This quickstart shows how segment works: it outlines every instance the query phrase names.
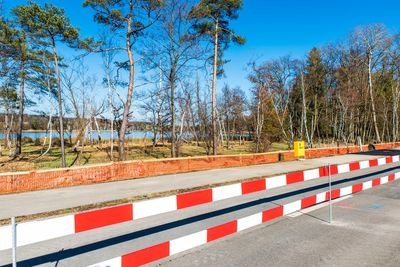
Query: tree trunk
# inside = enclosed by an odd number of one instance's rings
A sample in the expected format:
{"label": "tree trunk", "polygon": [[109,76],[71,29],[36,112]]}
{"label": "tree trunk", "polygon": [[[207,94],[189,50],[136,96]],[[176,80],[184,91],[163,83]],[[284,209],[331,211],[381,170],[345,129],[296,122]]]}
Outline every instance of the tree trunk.
{"label": "tree trunk", "polygon": [[130,17],[128,23],[127,33],[126,40],[126,44],[129,61],[129,80],[127,97],[126,101],[124,105],[124,109],[122,121],[120,130],[119,139],[119,160],[121,161],[126,160],[125,145],[125,138],[126,132],[128,125],[128,120],[130,109],[132,99],[134,83],[134,62],[130,38],[131,34],[132,12],[133,7],[131,2],[130,10],[131,8]]}
{"label": "tree trunk", "polygon": [[108,52],[107,53],[106,55],[107,59],[107,73],[108,95],[109,104],[110,122],[110,160],[113,161],[114,141],[114,123],[113,104],[113,93],[111,81],[110,66],[109,67],[110,60]]}
{"label": "tree trunk", "polygon": [[304,75],[302,71],[301,76],[301,83],[302,101],[302,114],[305,131],[308,145],[308,148],[312,148],[312,145],[308,130],[307,121],[307,111],[305,94]]}
{"label": "tree trunk", "polygon": [[176,138],[175,119],[175,68],[172,64],[169,80],[170,78],[170,88],[171,92],[170,99],[170,105],[171,111],[170,109],[171,115],[171,157],[174,158],[177,156],[176,153]]}
{"label": "tree trunk", "polygon": [[24,100],[25,96],[24,92],[25,78],[25,63],[21,61],[20,72],[20,89],[19,106],[18,127],[17,135],[16,154],[14,155],[18,155],[22,154],[22,136],[23,126],[24,106]]}
{"label": "tree trunk", "polygon": [[59,121],[60,133],[61,153],[61,165],[62,167],[66,167],[66,158],[65,151],[64,136],[63,115],[62,101],[61,88],[61,84],[59,71],[58,58],[57,54],[55,41],[52,37],[53,53],[55,64],[55,69],[57,77],[58,96],[59,114]]}
{"label": "tree trunk", "polygon": [[371,103],[373,120],[376,138],[377,143],[381,143],[381,140],[379,131],[377,123],[377,119],[375,105],[373,93],[372,74],[371,66],[372,62],[372,51],[370,51],[368,55],[368,84],[370,97]]}
{"label": "tree trunk", "polygon": [[217,72],[218,50],[218,38],[219,22],[217,18],[215,23],[214,44],[214,52],[213,73],[212,94],[212,117],[213,139],[213,155],[217,155],[218,154],[217,145],[218,147],[217,132],[216,111],[216,94]]}
{"label": "tree trunk", "polygon": [[10,113],[10,108],[8,102],[9,101],[5,101],[5,110],[6,112],[4,116],[4,122],[5,120],[4,127],[4,149],[10,148],[11,144],[10,140],[11,126],[11,122],[9,118],[11,111]]}

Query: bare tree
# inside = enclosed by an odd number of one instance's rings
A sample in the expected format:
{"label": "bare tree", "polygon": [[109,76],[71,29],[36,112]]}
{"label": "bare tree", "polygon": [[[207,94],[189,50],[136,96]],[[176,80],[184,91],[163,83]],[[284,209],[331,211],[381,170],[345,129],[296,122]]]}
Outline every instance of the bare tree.
{"label": "bare tree", "polygon": [[192,25],[188,19],[188,15],[190,10],[190,0],[166,0],[161,15],[154,32],[150,34],[144,45],[147,49],[141,50],[144,57],[144,65],[153,69],[159,69],[167,83],[166,85],[169,90],[168,94],[169,98],[168,104],[170,109],[171,149],[171,157],[177,157],[176,148],[176,107],[175,103],[176,99],[176,92],[179,82],[189,76],[193,67],[191,63],[203,56],[202,52],[199,45],[198,37],[192,34]]}
{"label": "bare tree", "polygon": [[382,59],[383,56],[386,52],[390,43],[387,31],[383,24],[376,24],[356,29],[355,36],[364,50],[366,57],[366,64],[368,72],[368,86],[370,97],[372,112],[373,121],[375,132],[376,140],[379,144],[381,141],[377,119],[377,115],[375,101],[374,97],[373,82],[372,72]]}

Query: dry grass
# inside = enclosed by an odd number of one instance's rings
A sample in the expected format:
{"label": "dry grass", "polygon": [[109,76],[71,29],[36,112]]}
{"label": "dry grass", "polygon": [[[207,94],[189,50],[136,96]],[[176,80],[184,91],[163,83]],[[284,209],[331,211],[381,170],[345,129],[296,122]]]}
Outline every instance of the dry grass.
{"label": "dry grass", "polygon": [[[0,158],[0,172],[5,172],[28,171],[40,169],[44,169],[59,168],[61,155],[59,147],[53,147],[46,155],[39,157],[42,152],[42,147],[29,143],[23,144],[23,155],[15,159],[10,158],[8,152],[3,150],[3,154]],[[132,139],[127,141],[127,160],[170,158],[170,143],[160,144],[153,148],[150,139]],[[73,166],[102,163],[110,162],[110,157],[109,153],[110,149],[109,143],[103,142],[98,144],[88,145],[84,147],[81,158],[74,163],[77,155],[71,147],[67,147],[67,162],[68,166],[75,165]],[[238,142],[230,142],[229,150],[225,145],[219,147],[219,155],[230,155],[252,153],[254,152],[254,142],[245,142],[241,144]],[[206,150],[204,144],[187,143],[183,143],[180,148],[180,157],[201,156],[206,155]],[[286,144],[273,143],[269,151],[284,150],[288,148]],[[113,155],[116,160],[118,158],[117,149],[117,144],[114,144],[114,151]]]}

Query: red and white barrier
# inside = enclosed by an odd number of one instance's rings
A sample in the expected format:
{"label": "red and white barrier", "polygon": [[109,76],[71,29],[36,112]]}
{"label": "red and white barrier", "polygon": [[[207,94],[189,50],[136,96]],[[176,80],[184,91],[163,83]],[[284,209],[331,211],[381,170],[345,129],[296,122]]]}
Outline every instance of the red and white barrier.
{"label": "red and white barrier", "polygon": [[[330,192],[327,191],[279,206],[242,218],[235,220],[175,239],[153,246],[149,247],[103,262],[92,265],[89,267],[131,267],[144,265],[202,245],[218,239],[244,230],[261,224],[286,215],[329,200],[330,196]],[[332,190],[332,199],[335,199],[371,188],[383,184],[396,180],[400,178],[400,172],[394,174],[354,185]]]}
{"label": "red and white barrier", "polygon": [[[318,168],[265,178],[212,188],[159,198],[94,210],[50,219],[21,223],[17,225],[17,246],[21,246],[72,234],[120,223],[134,220],[194,206],[239,196],[251,193],[258,192],[295,183],[311,180],[328,176],[328,167]],[[391,156],[389,157],[349,163],[331,166],[331,174],[334,175],[396,162],[399,162],[399,156]],[[11,248],[11,226],[0,227],[0,250]]]}

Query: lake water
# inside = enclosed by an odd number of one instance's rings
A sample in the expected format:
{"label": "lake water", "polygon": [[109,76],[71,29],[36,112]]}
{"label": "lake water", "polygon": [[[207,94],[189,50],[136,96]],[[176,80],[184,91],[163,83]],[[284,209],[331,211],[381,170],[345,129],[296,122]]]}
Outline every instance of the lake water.
{"label": "lake water", "polygon": [[[133,131],[126,133],[126,139],[139,139],[146,138],[153,139],[153,133],[149,131]],[[46,132],[42,131],[36,132],[23,132],[22,137],[29,137],[33,140],[46,137]],[[109,131],[100,131],[100,135],[102,140],[110,140],[111,135]],[[97,131],[94,131],[90,134],[92,139],[97,140],[99,135]],[[57,131],[52,131],[52,138],[59,138],[59,135]],[[184,139],[191,139],[192,135],[189,133],[184,133]],[[248,139],[253,136],[250,134],[243,134],[242,137]],[[115,141],[118,137],[118,133],[114,131],[113,138]],[[70,132],[65,132],[65,138],[70,138]],[[239,135],[235,134],[230,134],[231,137],[239,138]],[[0,134],[0,140],[4,138],[4,134],[2,131]],[[164,137],[167,138],[169,137],[168,132],[164,132]],[[76,137],[76,132],[72,132],[72,138]],[[12,138],[16,138],[16,134],[14,133]],[[156,136],[159,137],[159,135]]]}
{"label": "lake water", "polygon": [[[126,134],[126,138],[136,139],[136,138],[140,139],[141,138],[153,138],[153,133],[148,131],[133,131]],[[29,137],[33,139],[34,140],[38,138],[42,138],[46,137],[46,132],[42,131],[44,132],[23,132],[22,137]],[[112,134],[108,131],[100,131],[101,138],[104,140],[109,140]],[[97,132],[92,132],[91,135],[92,139],[98,139],[98,132],[96,131]],[[52,133],[52,138],[59,138],[59,136],[58,132],[54,131]],[[116,139],[118,138],[118,134],[116,131],[113,135],[113,138]],[[70,137],[70,133],[65,133],[65,138],[69,138]],[[4,133],[0,133],[0,139],[4,139]],[[75,137],[76,133],[74,132],[73,132],[71,137]],[[16,136],[16,134],[13,134],[14,139]]]}

